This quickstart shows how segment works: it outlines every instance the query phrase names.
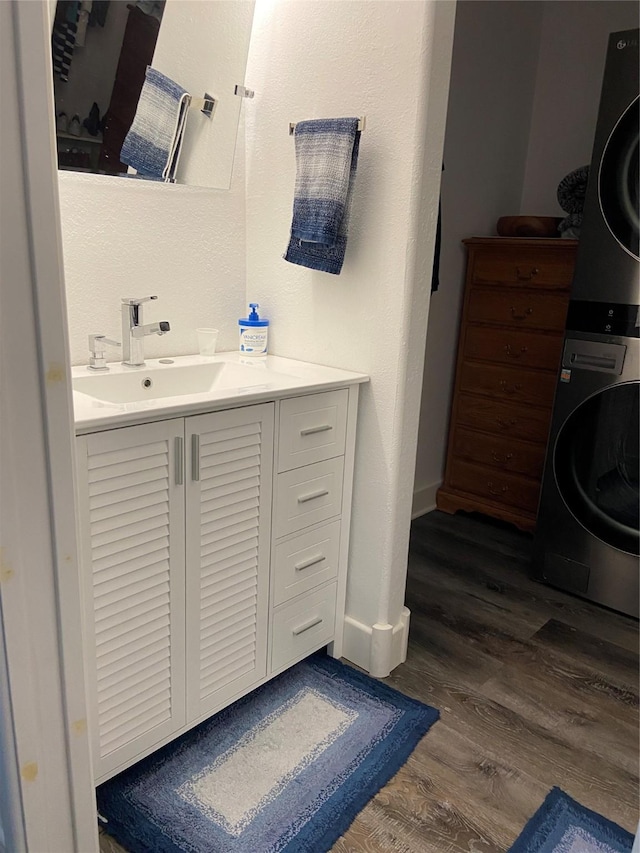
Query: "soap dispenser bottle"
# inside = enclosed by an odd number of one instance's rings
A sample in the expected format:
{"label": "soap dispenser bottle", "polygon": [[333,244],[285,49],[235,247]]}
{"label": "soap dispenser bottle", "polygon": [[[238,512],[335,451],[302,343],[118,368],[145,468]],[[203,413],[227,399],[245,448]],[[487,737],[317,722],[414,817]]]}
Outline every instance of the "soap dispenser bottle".
{"label": "soap dispenser bottle", "polygon": [[254,357],[259,356],[266,356],[268,344],[268,335],[269,319],[261,319],[256,309],[259,307],[259,303],[249,303],[250,312],[249,316],[238,320],[239,328],[239,347],[240,353],[244,356]]}

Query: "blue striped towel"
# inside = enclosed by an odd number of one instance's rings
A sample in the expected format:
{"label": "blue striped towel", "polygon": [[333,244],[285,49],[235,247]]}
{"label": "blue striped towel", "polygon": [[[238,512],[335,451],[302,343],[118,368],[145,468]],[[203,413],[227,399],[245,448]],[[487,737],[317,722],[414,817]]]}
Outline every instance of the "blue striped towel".
{"label": "blue striped towel", "polygon": [[337,275],[341,272],[346,248],[348,224],[357,163],[360,137],[357,117],[298,122],[295,127],[295,146],[297,167],[290,241],[284,257],[289,262]]}
{"label": "blue striped towel", "polygon": [[146,71],[146,75],[133,123],[124,141],[120,156],[121,161],[135,169],[140,175],[163,179],[168,182],[174,178],[178,162],[186,118],[191,97],[186,90],[158,71],[149,66]]}

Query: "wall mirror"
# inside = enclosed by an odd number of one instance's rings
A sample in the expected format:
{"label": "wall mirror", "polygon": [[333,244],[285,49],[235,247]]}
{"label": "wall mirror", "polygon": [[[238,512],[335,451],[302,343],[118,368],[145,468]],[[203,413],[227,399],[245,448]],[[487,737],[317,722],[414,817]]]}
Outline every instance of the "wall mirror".
{"label": "wall mirror", "polygon": [[148,64],[200,100],[206,94],[216,99],[212,115],[206,115],[194,104],[187,112],[179,159],[172,182],[185,185],[228,189],[230,185],[240,113],[244,98],[236,93],[236,85],[243,85],[253,18],[254,0],[58,0],[52,18],[52,45],[58,160],[58,169],[130,178],[134,170],[120,159],[122,145],[135,117]]}

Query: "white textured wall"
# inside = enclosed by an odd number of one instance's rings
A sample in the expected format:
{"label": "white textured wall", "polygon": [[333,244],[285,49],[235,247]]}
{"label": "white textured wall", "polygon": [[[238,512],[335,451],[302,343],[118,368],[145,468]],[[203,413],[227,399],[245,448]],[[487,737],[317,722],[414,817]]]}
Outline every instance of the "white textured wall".
{"label": "white textured wall", "polygon": [[[237,349],[237,319],[245,314],[245,244],[244,157],[238,157],[230,191],[158,185],[143,181],[59,173],[69,327],[72,365],[87,363],[87,335],[96,332],[121,340],[120,301],[123,296],[158,295],[158,301],[145,306],[145,322],[169,320],[171,333],[145,338],[145,354],[149,357],[197,353],[196,327],[206,326],[220,329],[219,350]],[[118,360],[117,351],[111,350],[110,360]],[[238,145],[243,144],[242,128]]]}
{"label": "white textured wall", "polygon": [[[414,2],[297,2],[258,2],[246,80],[258,92],[248,125],[247,206],[247,293],[271,320],[270,348],[275,354],[368,372],[372,383],[363,387],[360,407],[347,609],[350,616],[366,625],[396,623],[403,604],[411,494],[428,295],[423,283],[431,263],[454,7],[452,3]],[[346,263],[339,278],[287,263],[282,258],[289,235],[295,171],[294,143],[288,132],[289,122],[309,118],[366,115],[367,125],[362,138]],[[428,80],[434,68],[438,73],[438,83],[429,93]]]}
{"label": "white textured wall", "polygon": [[479,2],[475,0],[460,0],[457,9],[444,156],[445,170],[442,180],[442,244],[440,270],[440,288],[431,298],[416,470],[414,510],[418,513],[434,507],[436,489],[443,475],[466,257],[460,240],[468,236],[494,234],[498,216],[519,213],[528,142],[543,4],[536,2]]}
{"label": "white textured wall", "polygon": [[543,25],[526,169],[522,195],[522,214],[563,216],[556,198],[557,185],[571,170],[590,162],[609,33],[639,27],[639,4],[623,0],[593,0],[578,2],[574,0],[553,0],[544,3]]}

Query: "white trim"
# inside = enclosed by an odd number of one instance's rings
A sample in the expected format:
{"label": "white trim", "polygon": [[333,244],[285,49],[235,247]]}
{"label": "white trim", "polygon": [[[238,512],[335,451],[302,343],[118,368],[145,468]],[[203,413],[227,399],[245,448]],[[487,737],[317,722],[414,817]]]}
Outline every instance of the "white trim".
{"label": "white trim", "polygon": [[3,93],[3,202],[12,207],[3,222],[3,279],[0,345],[2,356],[2,490],[2,536],[6,562],[2,590],[6,652],[27,849],[41,851],[97,851],[94,798],[86,720],[74,499],[72,416],[60,230],[48,5],[43,2],[19,2],[2,5],[5,28],[3,45],[12,55],[5,66],[6,84]]}
{"label": "white trim", "polygon": [[436,482],[416,490],[413,495],[412,516],[412,520],[431,512],[436,509],[436,494],[442,483],[441,479]]}
{"label": "white trim", "polygon": [[410,619],[410,612],[407,607],[403,607],[398,621],[395,625],[379,623],[369,626],[349,616],[344,617],[344,646],[343,657],[369,672],[372,676],[382,678],[387,677],[393,669],[406,661]]}

